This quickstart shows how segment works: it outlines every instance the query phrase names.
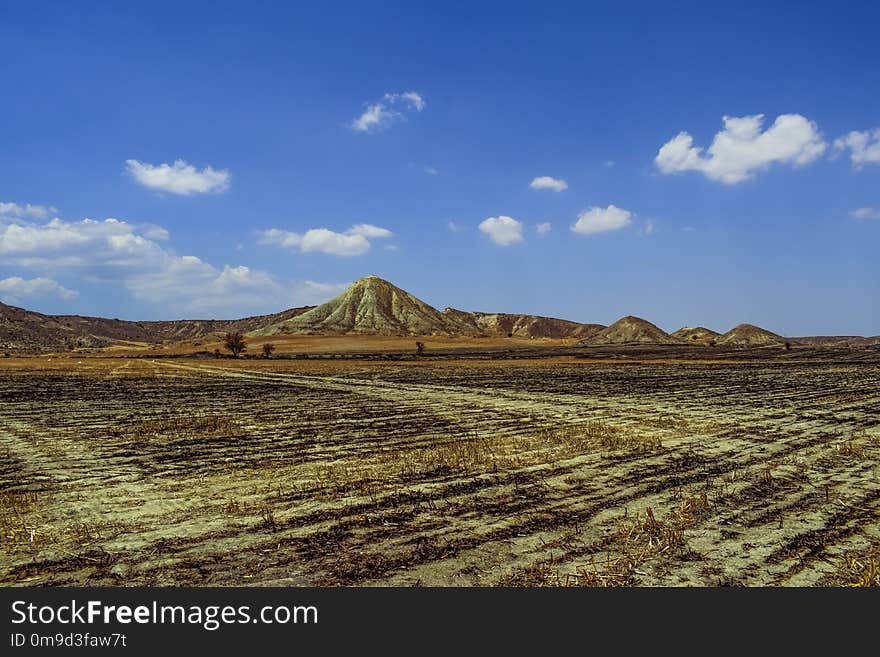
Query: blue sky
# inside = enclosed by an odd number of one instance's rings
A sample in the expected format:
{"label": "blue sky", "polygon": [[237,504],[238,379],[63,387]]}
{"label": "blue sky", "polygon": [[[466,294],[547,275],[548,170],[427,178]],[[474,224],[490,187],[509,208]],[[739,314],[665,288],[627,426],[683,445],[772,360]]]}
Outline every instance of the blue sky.
{"label": "blue sky", "polygon": [[431,8],[405,3],[339,3],[327,8],[281,3],[1,3],[0,12],[0,300],[40,311],[143,319],[241,316],[323,301],[363,274],[379,274],[439,308],[535,313],[603,324],[634,313],[668,330],[699,324],[722,331],[744,321],[789,334],[880,334],[880,41],[875,37],[880,10],[871,3],[750,4],[652,3],[445,3]]}

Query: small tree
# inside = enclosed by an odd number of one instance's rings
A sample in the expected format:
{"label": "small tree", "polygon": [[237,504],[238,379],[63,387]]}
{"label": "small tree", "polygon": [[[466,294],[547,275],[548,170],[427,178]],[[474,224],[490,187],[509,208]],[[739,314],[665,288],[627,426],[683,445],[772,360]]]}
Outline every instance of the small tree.
{"label": "small tree", "polygon": [[424,352],[425,346],[423,342],[417,341],[416,344],[417,355],[422,356]]}
{"label": "small tree", "polygon": [[275,345],[272,343],[264,343],[262,346],[262,350],[264,358],[270,358],[272,354],[275,350]]}
{"label": "small tree", "polygon": [[247,349],[246,343],[243,334],[240,332],[231,332],[224,335],[224,347],[232,353],[233,357],[237,357]]}

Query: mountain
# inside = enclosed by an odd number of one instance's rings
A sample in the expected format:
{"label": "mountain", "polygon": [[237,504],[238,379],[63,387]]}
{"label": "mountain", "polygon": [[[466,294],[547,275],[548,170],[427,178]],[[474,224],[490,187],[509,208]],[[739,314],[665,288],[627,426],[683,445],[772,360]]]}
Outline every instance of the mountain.
{"label": "mountain", "polygon": [[47,315],[0,303],[0,349],[15,351],[64,350],[83,347],[101,347],[120,342],[158,343],[196,338],[219,332],[236,331],[246,332],[265,325],[286,320],[308,311],[311,307],[289,309],[279,313],[233,320],[195,320],[149,321],[139,322],[74,315]]}
{"label": "mountain", "polygon": [[605,328],[603,324],[584,324],[567,320],[524,314],[471,312],[458,310],[453,308],[445,308],[442,313],[472,327],[483,335],[515,337],[542,338],[586,338]]}
{"label": "mountain", "polygon": [[610,326],[581,341],[581,345],[599,345],[637,343],[644,344],[679,344],[681,341],[671,336],[655,325],[643,319],[632,316],[625,316]]}
{"label": "mountain", "polygon": [[147,334],[154,337],[154,341],[176,341],[197,338],[216,333],[222,333],[235,331],[246,333],[268,325],[286,321],[312,310],[316,306],[307,306],[288,309],[275,314],[252,316],[240,319],[222,320],[176,320],[135,322],[138,326],[143,327]]}
{"label": "mountain", "polygon": [[231,331],[270,336],[277,333],[320,334],[438,335],[482,337],[577,338],[580,345],[652,344],[711,344],[733,347],[792,344],[820,347],[868,347],[880,345],[880,336],[822,336],[786,338],[749,324],[742,324],[722,335],[703,327],[685,327],[670,335],[648,321],[632,316],[623,317],[609,327],[525,314],[470,312],[447,308],[441,312],[405,291],[376,276],[368,276],[355,282],[344,292],[326,304],[288,309],[278,313],[234,319],[151,321],[132,321],[74,315],[48,315],[0,303],[0,351],[17,352],[61,351],[79,348],[96,348],[122,343],[154,344],[190,340]]}
{"label": "mountain", "polygon": [[785,342],[784,338],[765,329],[749,324],[740,324],[721,336],[716,340],[716,344],[720,346],[756,346],[779,345]]}
{"label": "mountain", "polygon": [[321,334],[344,333],[394,335],[478,335],[479,331],[472,325],[452,315],[444,314],[412,295],[377,276],[371,275],[357,281],[337,297],[294,318],[265,326],[252,331],[252,335],[270,335],[280,333]]}
{"label": "mountain", "polygon": [[670,334],[674,338],[681,340],[688,343],[699,344],[714,344],[721,334],[705,327],[697,326],[699,327],[684,327]]}

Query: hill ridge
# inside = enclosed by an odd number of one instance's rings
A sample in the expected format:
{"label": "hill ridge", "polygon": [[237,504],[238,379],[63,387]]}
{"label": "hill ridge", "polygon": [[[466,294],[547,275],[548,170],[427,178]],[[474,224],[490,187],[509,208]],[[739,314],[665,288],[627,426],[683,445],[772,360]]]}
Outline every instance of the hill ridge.
{"label": "hill ridge", "polygon": [[289,320],[276,323],[252,331],[252,335],[270,335],[278,333],[350,333],[396,335],[477,335],[478,331],[456,318],[444,314],[408,292],[375,275],[369,275],[354,282],[343,292],[329,301]]}
{"label": "hill ridge", "polygon": [[292,308],[277,313],[234,319],[196,319],[137,321],[75,315],[44,314],[0,302],[0,350],[25,352],[100,347],[129,342],[152,344],[196,339],[228,331],[239,331],[253,335],[268,335],[288,331],[301,334],[341,333],[399,335],[441,335],[471,337],[576,338],[579,345],[626,344],[701,344],[734,347],[781,345],[785,342],[807,346],[867,346],[880,344],[880,336],[810,336],[786,338],[752,324],[740,324],[723,335],[701,326],[687,326],[669,334],[647,320],[628,314],[609,327],[529,314],[464,311],[447,306],[442,312],[377,275],[369,275],[355,282],[344,292],[325,304]]}
{"label": "hill ridge", "polygon": [[673,337],[649,321],[632,315],[628,315],[621,318],[609,326],[590,337],[580,342],[585,345],[603,345],[636,343],[641,344],[680,344],[681,341]]}

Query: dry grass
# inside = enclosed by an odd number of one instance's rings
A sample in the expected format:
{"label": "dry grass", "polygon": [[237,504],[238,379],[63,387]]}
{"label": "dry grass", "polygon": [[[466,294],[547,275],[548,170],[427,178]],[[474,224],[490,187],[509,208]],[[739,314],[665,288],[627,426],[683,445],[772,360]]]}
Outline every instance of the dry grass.
{"label": "dry grass", "polygon": [[880,543],[874,543],[865,550],[848,553],[838,561],[838,569],[826,579],[824,583],[832,586],[855,587],[880,587]]}
{"label": "dry grass", "polygon": [[848,439],[837,441],[829,445],[832,457],[846,461],[860,461],[872,458],[876,458],[880,449],[880,435],[875,433],[871,433],[864,429],[853,430]]}
{"label": "dry grass", "polygon": [[161,440],[172,441],[191,440],[209,437],[232,437],[245,435],[245,430],[231,417],[222,415],[202,414],[195,414],[183,416],[172,416],[155,419],[146,420],[110,430],[109,434],[137,442],[149,440]]}
{"label": "dry grass", "polygon": [[[607,587],[632,586],[638,583],[638,575],[647,575],[638,568],[650,560],[665,556],[689,554],[684,530],[694,526],[712,513],[713,504],[706,491],[695,493],[686,493],[678,495],[678,503],[663,518],[658,518],[650,507],[633,517],[624,516],[612,532],[609,547],[602,562],[576,567],[575,572],[562,573],[555,564],[565,560],[564,554],[554,560],[545,560],[526,568],[518,569],[501,581],[503,586],[562,586]],[[574,539],[568,538],[569,543],[574,543]]]}
{"label": "dry grass", "polygon": [[20,492],[9,491],[0,493],[0,548],[6,548],[27,543],[33,543],[38,530],[37,522],[34,513],[39,503],[39,495],[35,492]]}
{"label": "dry grass", "polygon": [[407,479],[431,473],[480,473],[525,466],[542,464],[595,452],[615,451],[658,452],[664,450],[660,438],[635,436],[607,423],[594,421],[588,423],[552,429],[545,429],[534,434],[521,436],[500,435],[488,436],[473,435],[445,441],[432,445],[403,450],[387,450],[380,453],[378,459],[381,464],[397,463],[401,477]]}

